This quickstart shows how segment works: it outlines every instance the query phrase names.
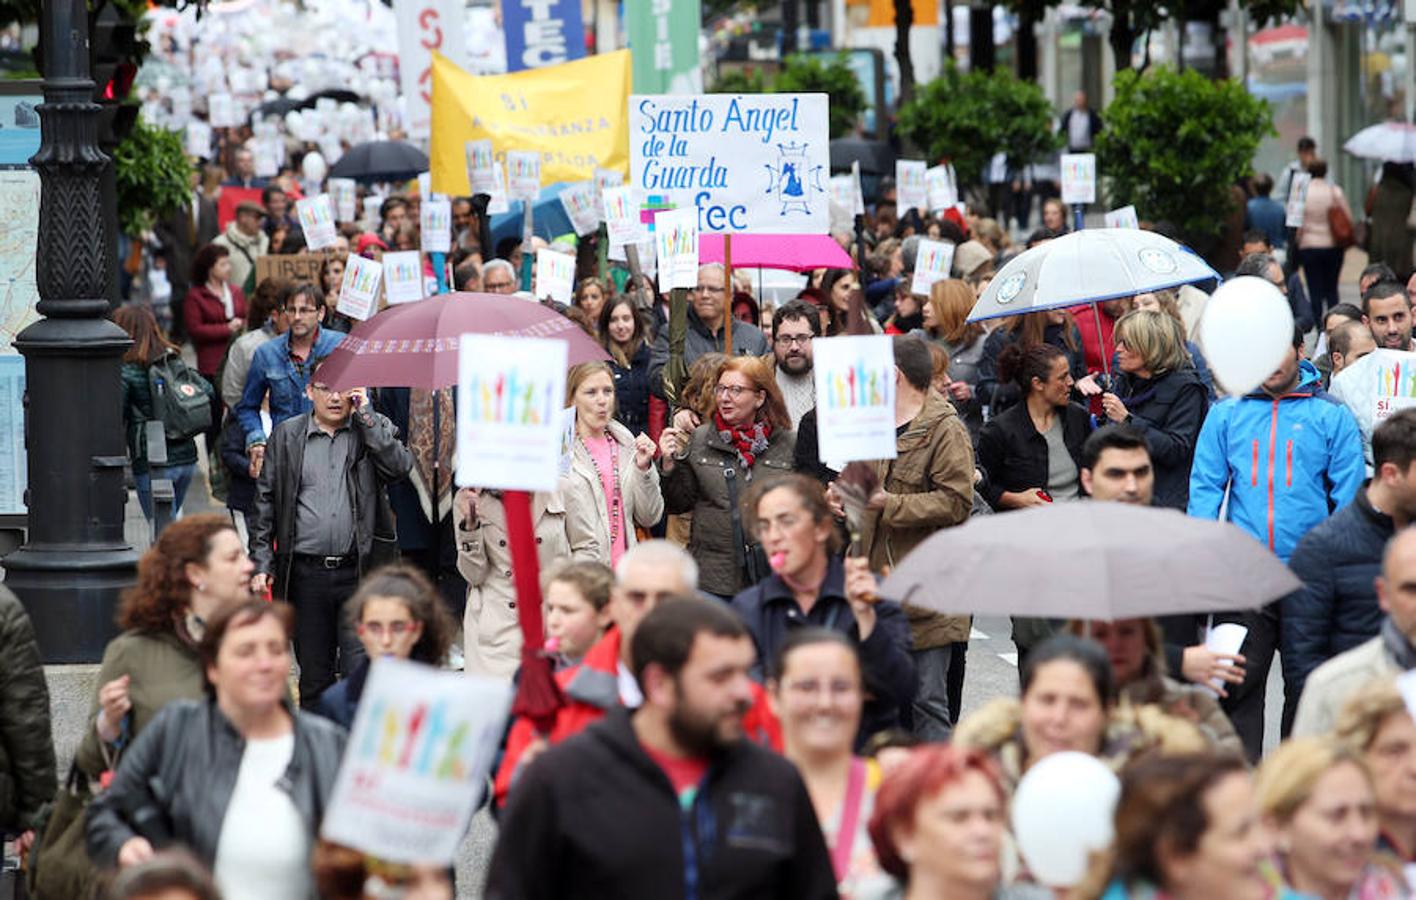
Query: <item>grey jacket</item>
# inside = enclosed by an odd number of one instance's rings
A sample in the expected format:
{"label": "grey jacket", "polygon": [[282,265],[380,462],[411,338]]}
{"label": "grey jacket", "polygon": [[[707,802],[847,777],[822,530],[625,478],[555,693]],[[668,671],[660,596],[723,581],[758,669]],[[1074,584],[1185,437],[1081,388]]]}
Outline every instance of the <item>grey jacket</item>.
{"label": "grey jacket", "polygon": [[[295,546],[296,509],[307,431],[312,413],[306,413],[276,424],[267,444],[266,456],[257,487],[254,519],[250,525],[250,555],[258,573],[274,575],[274,596],[286,597],[292,558],[288,548]],[[356,550],[362,569],[369,561],[376,537],[393,540],[392,517],[383,485],[406,478],[414,463],[411,453],[398,439],[391,422],[365,405],[351,416],[351,431],[355,441],[351,468],[345,473],[354,503]]]}
{"label": "grey jacket", "polygon": [[[684,363],[687,367],[706,353],[724,353],[722,327],[711,332],[690,306],[687,312],[687,325],[684,354]],[[734,320],[732,327],[732,356],[750,355],[759,357],[772,351],[763,333],[754,325]],[[667,323],[659,332],[652,346],[648,374],[651,391],[657,396],[664,397],[663,380],[664,369],[669,359],[668,330]]]}
{"label": "grey jacket", "polygon": [[[660,478],[666,511],[676,514],[692,512],[692,520],[688,551],[700,565],[700,588],[704,591],[731,598],[744,588],[743,562],[734,544],[728,490],[723,470],[741,468],[736,450],[724,441],[711,421],[696,428],[690,439],[685,457]],[[739,503],[746,498],[751,479],[787,474],[792,471],[795,432],[774,430],[766,450],[756,458],[750,473],[737,472]],[[750,516],[744,515],[744,531],[750,526]]]}
{"label": "grey jacket", "polygon": [[[102,868],[113,867],[122,844],[136,836],[145,837],[157,848],[181,842],[208,866],[214,865],[220,836],[245,749],[245,740],[212,700],[175,702],[164,709],[123,755],[111,786],[95,798],[88,811],[86,842],[90,857]],[[295,734],[291,762],[278,786],[288,793],[314,841],[327,806],[347,740],[345,730],[326,719],[290,709]]]}

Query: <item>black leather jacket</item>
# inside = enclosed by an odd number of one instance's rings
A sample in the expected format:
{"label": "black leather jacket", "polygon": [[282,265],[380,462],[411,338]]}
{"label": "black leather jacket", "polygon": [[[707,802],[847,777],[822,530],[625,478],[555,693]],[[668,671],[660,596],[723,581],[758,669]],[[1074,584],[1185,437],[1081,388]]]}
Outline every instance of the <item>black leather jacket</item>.
{"label": "black leather jacket", "polygon": [[[110,787],[95,798],[88,811],[86,838],[90,858],[100,867],[114,867],[122,844],[136,836],[146,837],[156,848],[181,843],[209,866],[214,864],[225,815],[232,797],[246,742],[213,701],[176,701],[165,707],[124,753]],[[290,709],[294,730],[294,746],[291,762],[278,786],[290,796],[314,839],[327,806],[347,739],[346,731],[324,718]]]}

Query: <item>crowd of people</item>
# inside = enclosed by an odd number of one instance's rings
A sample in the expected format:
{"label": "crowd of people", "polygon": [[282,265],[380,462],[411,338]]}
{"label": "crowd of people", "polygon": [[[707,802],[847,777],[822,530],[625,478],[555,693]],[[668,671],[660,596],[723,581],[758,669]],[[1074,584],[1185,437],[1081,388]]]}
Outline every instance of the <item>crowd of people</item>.
{"label": "crowd of people", "polygon": [[[572,304],[541,299],[600,343],[606,360],[571,367],[564,402],[576,410],[573,447],[558,487],[530,497],[550,657],[563,701],[547,729],[524,717],[508,723],[488,799],[500,826],[486,896],[1046,897],[1013,835],[1006,810],[1026,772],[1053,753],[1086,753],[1119,775],[1114,842],[1075,890],[1087,897],[1409,896],[1402,866],[1416,862],[1416,727],[1393,680],[1416,659],[1416,410],[1363,415],[1368,395],[1343,393],[1341,373],[1375,350],[1413,351],[1409,248],[1363,272],[1359,306],[1337,302],[1325,207],[1292,234],[1258,214],[1226,276],[1267,279],[1288,297],[1296,323],[1283,360],[1257,389],[1235,397],[1211,374],[1196,332],[1212,283],[971,324],[973,304],[1019,246],[978,207],[896,217],[886,184],[858,270],[816,270],[797,297],[775,306],[717,263],[699,267],[680,361],[669,350],[670,297],[582,248]],[[524,657],[510,529],[500,490],[452,485],[456,411],[452,389],[332,389],[321,368],[349,325],[335,310],[345,258],[420,247],[417,193],[389,192],[375,222],[340,222],[340,246],[321,252],[317,281],[257,278],[260,257],[304,250],[289,208],[299,185],[278,177],[219,234],[192,232],[190,277],[169,311],[135,301],[113,315],[134,342],[123,361],[125,418],[137,495],[151,515],[154,479],[169,478],[180,510],[205,445],[213,490],[227,514],[183,515],[160,531],[122,603],[74,770],[57,786],[37,656],[21,608],[0,590],[0,630],[7,638],[5,732],[22,728],[26,742],[4,741],[14,791],[0,794],[7,828],[28,834],[37,884],[112,882],[113,897],[286,897],[450,897],[450,870],[382,862],[320,839],[320,825],[373,660],[388,657],[514,682]],[[1293,569],[1303,588],[1261,609],[1104,622],[1015,617],[1020,693],[963,711],[970,617],[881,597],[881,578],[933,534],[980,516],[1071,502],[1121,502],[1233,522]],[[863,331],[887,336],[894,354],[895,457],[837,472],[819,457],[812,343]],[[430,285],[503,296],[522,290],[521,245],[490,246],[484,204],[453,198],[453,253],[425,262]],[[186,365],[167,325],[191,342],[210,418],[202,429],[173,438],[151,376]],[[952,276],[911,293],[919,240],[929,235],[956,243]],[[1283,665],[1283,724],[1265,743],[1265,702],[1275,653]],[[1207,648],[1208,627],[1227,621],[1247,628],[1238,655]],[[1049,203],[1028,248],[1066,233],[1066,209]],[[1307,204],[1346,203],[1308,158]],[[40,817],[55,796],[81,798],[78,818]],[[148,424],[168,424],[166,449],[150,463]],[[248,151],[236,152],[232,183],[253,185]]]}

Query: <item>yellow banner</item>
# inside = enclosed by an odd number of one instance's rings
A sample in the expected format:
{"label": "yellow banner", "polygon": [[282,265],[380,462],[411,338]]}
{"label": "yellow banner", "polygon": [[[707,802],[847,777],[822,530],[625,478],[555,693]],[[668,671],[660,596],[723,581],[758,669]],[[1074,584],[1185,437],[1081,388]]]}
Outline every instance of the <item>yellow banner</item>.
{"label": "yellow banner", "polygon": [[469,140],[491,139],[498,159],[509,149],[541,152],[542,184],[591,180],[597,167],[625,171],[629,165],[627,104],[631,81],[631,55],[627,49],[552,66],[496,76],[473,76],[435,51],[432,66],[431,132],[430,165],[433,191],[458,196],[471,192],[464,148]]}

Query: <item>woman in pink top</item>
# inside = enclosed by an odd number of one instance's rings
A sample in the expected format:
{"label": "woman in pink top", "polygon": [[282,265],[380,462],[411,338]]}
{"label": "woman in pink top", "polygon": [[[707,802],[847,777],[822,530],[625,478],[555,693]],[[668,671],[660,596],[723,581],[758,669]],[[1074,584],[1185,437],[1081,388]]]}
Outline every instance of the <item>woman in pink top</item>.
{"label": "woman in pink top", "polygon": [[600,561],[613,567],[625,550],[637,542],[635,527],[651,528],[662,516],[664,505],[657,468],[653,465],[655,446],[646,434],[635,435],[614,419],[615,389],[613,373],[607,362],[593,362],[572,367],[567,377],[567,399],[576,411],[575,437],[570,475],[561,483],[567,507],[596,511],[594,516],[581,516],[577,522],[593,522],[593,535],[568,534],[573,545],[588,536],[600,549]]}
{"label": "woman in pink top", "polygon": [[1307,166],[1312,178],[1307,187],[1303,210],[1303,223],[1298,233],[1297,248],[1316,322],[1322,322],[1326,310],[1339,303],[1338,282],[1346,248],[1336,245],[1329,223],[1330,210],[1335,206],[1340,208],[1352,222],[1352,213],[1341,188],[1327,179],[1328,166],[1325,160],[1316,159]]}

